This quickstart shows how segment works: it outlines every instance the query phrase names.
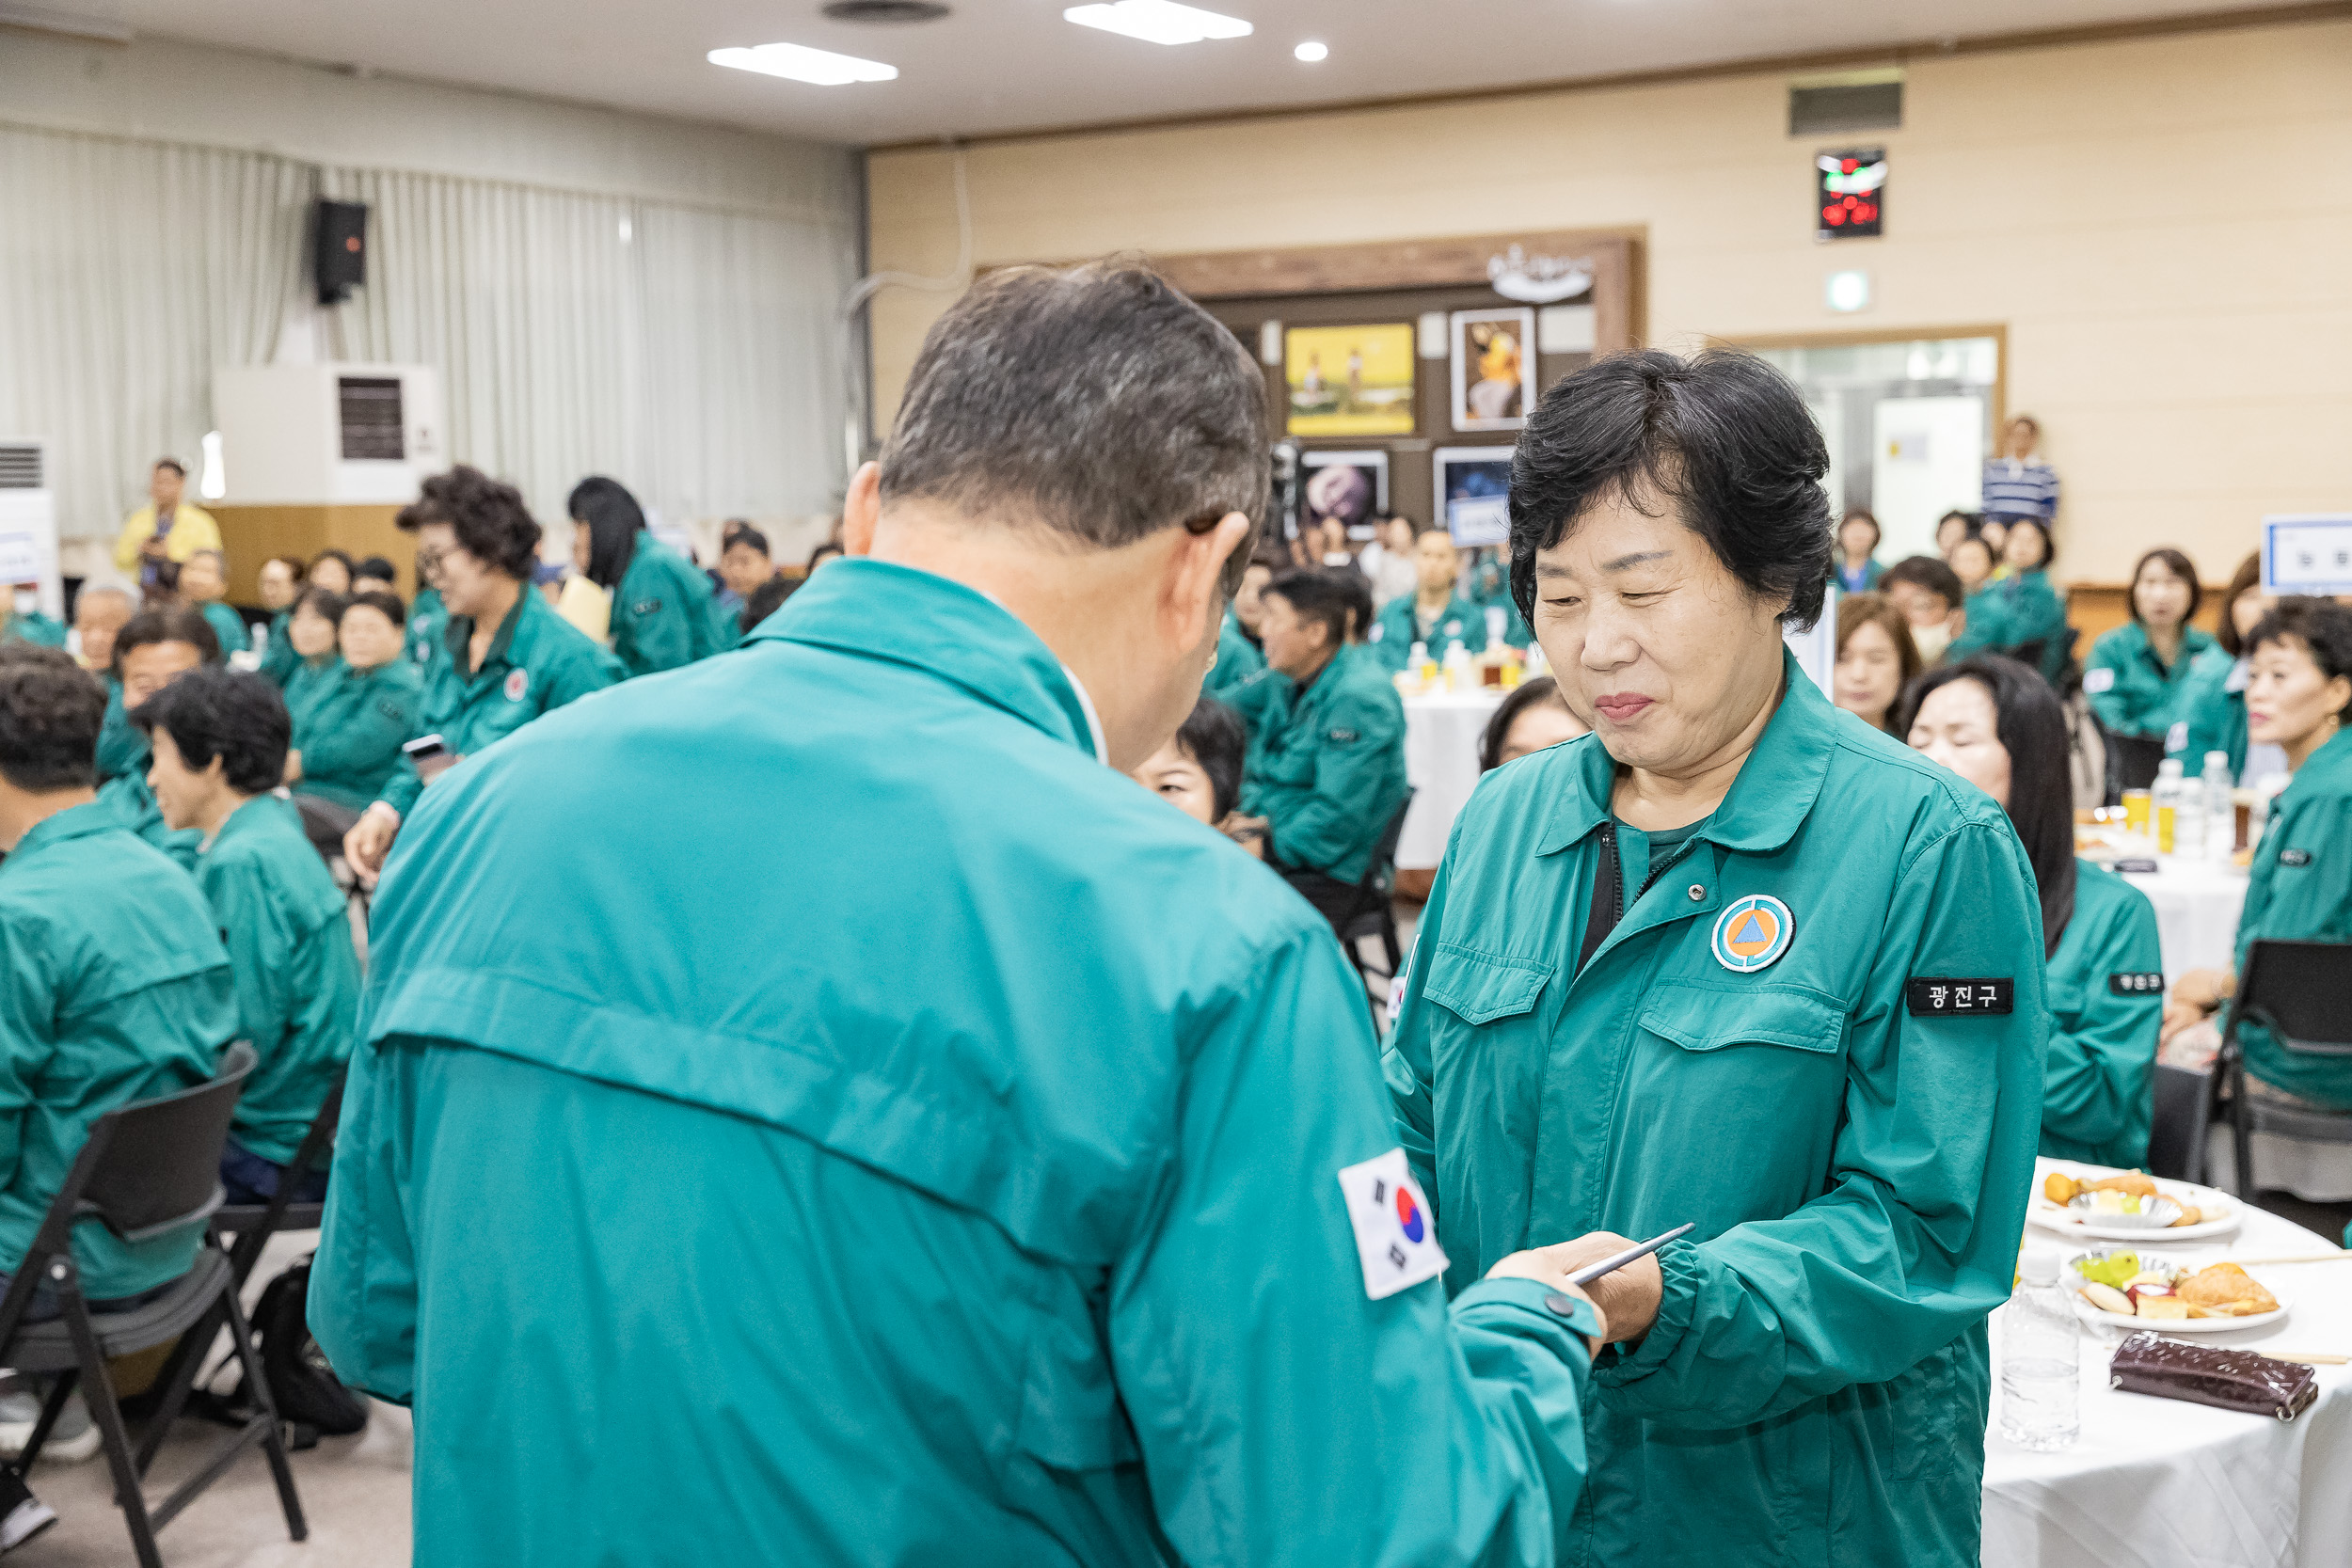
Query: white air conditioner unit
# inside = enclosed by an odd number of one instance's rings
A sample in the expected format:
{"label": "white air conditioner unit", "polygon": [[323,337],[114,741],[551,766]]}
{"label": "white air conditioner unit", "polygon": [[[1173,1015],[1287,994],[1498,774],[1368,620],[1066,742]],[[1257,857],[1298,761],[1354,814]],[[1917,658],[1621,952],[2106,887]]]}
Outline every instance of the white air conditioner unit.
{"label": "white air conditioner unit", "polygon": [[214,412],[221,436],[226,505],[404,504],[417,498],[421,479],[449,466],[437,371],[421,365],[325,363],[222,368],[215,372]]}
{"label": "white air conditioner unit", "polygon": [[37,585],[42,612],[62,620],[64,602],[58,565],[58,541],[54,494],[49,485],[48,443],[40,438],[0,438],[0,592],[29,584]]}

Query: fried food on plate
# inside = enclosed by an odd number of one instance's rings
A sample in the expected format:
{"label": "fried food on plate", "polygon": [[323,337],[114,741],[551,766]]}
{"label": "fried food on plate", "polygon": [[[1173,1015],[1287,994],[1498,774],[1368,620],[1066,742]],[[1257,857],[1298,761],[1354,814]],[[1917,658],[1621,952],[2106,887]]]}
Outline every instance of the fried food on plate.
{"label": "fried food on plate", "polygon": [[2211,1265],[2183,1279],[2176,1289],[2178,1296],[2192,1307],[2201,1307],[2217,1316],[2249,1316],[2278,1310],[2277,1299],[2235,1263],[2223,1262]]}

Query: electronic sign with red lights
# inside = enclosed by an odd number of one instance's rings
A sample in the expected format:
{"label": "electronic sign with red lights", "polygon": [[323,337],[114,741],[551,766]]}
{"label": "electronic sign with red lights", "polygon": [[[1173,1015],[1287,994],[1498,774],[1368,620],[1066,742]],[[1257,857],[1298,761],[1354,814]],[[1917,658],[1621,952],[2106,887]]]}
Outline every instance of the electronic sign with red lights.
{"label": "electronic sign with red lights", "polygon": [[1827,240],[1882,235],[1888,161],[1883,148],[1820,154],[1817,158],[1817,238]]}

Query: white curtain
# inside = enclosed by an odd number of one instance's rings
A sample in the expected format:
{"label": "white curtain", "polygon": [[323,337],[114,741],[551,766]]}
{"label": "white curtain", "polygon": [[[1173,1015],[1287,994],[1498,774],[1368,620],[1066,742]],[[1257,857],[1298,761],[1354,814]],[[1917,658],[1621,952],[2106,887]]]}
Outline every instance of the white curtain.
{"label": "white curtain", "polygon": [[855,218],[849,207],[792,214],[705,208],[455,177],[309,165],[278,157],[0,126],[0,435],[50,437],[64,534],[108,534],[143,492],[148,465],[168,451],[194,465],[216,366],[272,359],[281,324],[307,297],[307,207],[316,194],[371,205],[369,282],[345,305],[325,312],[318,352],[340,359],[429,364],[440,370],[452,454],[520,485],[543,522],[560,531],[569,486],[592,471],[621,479],[652,510],[679,522],[728,515],[785,517],[829,510],[845,479],[840,438],[844,345],[836,306],[855,277]]}
{"label": "white curtain", "polygon": [[46,439],[62,534],[107,535],[144,496],[149,468],[158,456],[176,455],[195,473],[202,436],[210,428],[211,377],[216,365],[267,361],[300,275],[304,225],[316,177],[307,166],[265,155],[0,126],[0,436]]}

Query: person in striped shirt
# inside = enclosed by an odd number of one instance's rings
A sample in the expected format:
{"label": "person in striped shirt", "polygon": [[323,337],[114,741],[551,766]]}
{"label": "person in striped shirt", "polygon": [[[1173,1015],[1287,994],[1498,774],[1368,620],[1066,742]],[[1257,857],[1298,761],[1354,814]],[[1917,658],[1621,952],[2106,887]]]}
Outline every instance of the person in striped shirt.
{"label": "person in striped shirt", "polygon": [[1982,507],[1987,521],[2026,516],[2046,526],[2054,518],[2059,497],[2059,480],[2051,465],[2035,459],[2041,428],[2032,417],[2021,414],[2010,420],[2004,431],[2003,454],[1987,461],[1982,483]]}

